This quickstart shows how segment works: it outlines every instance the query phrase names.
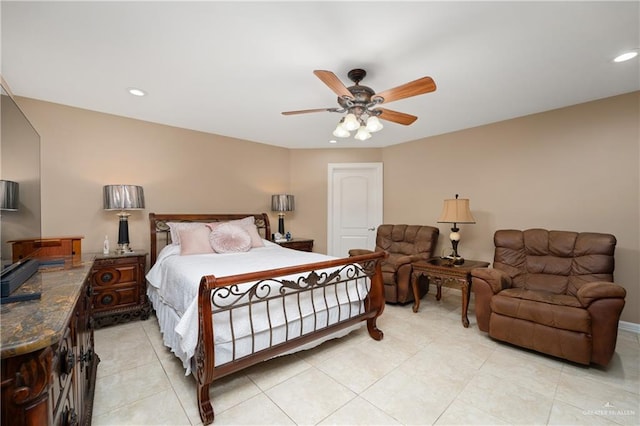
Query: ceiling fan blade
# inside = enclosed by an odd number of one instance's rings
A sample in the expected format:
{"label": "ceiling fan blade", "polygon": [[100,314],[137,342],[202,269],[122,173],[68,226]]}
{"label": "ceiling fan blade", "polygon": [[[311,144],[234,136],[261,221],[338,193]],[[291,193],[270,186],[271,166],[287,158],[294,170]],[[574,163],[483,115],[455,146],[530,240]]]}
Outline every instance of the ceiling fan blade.
{"label": "ceiling fan blade", "polygon": [[413,81],[391,89],[375,94],[373,98],[379,97],[383,98],[383,102],[386,103],[435,91],[437,86],[431,77],[424,77]]}
{"label": "ceiling fan blade", "polygon": [[377,108],[373,111],[381,111],[381,113],[378,117],[382,119],[404,125],[409,125],[416,121],[418,117],[412,115],[391,110],[383,108]]}
{"label": "ceiling fan blade", "polygon": [[352,94],[333,72],[324,70],[314,70],[313,73],[331,89],[335,93],[339,96],[343,96],[353,98]]}
{"label": "ceiling fan blade", "polygon": [[320,108],[316,109],[312,109],[302,110],[290,111],[282,112],[282,115],[292,115],[309,113],[322,112],[334,112],[338,110],[338,108]]}

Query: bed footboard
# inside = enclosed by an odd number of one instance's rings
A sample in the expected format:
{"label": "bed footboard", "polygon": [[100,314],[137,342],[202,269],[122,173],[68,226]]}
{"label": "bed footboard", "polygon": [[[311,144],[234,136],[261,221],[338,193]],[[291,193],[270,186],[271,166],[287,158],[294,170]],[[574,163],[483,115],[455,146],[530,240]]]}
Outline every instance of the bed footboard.
{"label": "bed footboard", "polygon": [[[205,276],[201,279],[198,298],[198,342],[195,353],[193,371],[197,381],[197,393],[200,415],[204,424],[211,424],[215,417],[209,394],[210,384],[217,379],[273,357],[290,351],[312,341],[363,321],[367,321],[367,331],[374,340],[383,339],[383,332],[377,328],[376,320],[383,312],[385,303],[380,261],[387,256],[383,251],[359,256],[291,267],[225,277]],[[241,326],[250,328],[249,349],[237,348],[234,338],[230,343],[231,360],[216,367],[213,321],[221,315],[230,322],[233,333],[234,310],[243,310],[246,324]],[[278,320],[280,316],[284,316],[284,337],[273,332],[272,327]],[[260,327],[266,319],[268,327]]]}

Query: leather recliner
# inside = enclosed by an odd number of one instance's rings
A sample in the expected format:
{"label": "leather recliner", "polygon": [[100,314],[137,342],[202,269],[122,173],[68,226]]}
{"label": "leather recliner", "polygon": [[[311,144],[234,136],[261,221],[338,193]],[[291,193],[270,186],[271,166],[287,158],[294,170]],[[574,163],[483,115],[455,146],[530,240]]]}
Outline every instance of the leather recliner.
{"label": "leather recliner", "polygon": [[[381,262],[386,302],[404,304],[414,300],[411,283],[413,269],[412,263],[419,260],[426,260],[433,256],[439,234],[439,229],[431,226],[410,225],[400,224],[396,225],[388,224],[379,225],[377,230],[375,251],[385,251],[389,256]],[[428,290],[428,283],[425,279],[419,283],[421,298]],[[351,256],[372,252],[365,249],[353,249],[348,251]]]}
{"label": "leather recliner", "polygon": [[625,303],[626,289],[613,282],[615,237],[609,234],[530,229],[525,231],[513,230],[500,230],[494,233],[495,254],[493,268],[479,268],[472,270],[472,287],[475,297],[475,312],[479,329],[488,333],[492,338],[585,365],[592,363],[607,367],[615,351],[619,318]]}

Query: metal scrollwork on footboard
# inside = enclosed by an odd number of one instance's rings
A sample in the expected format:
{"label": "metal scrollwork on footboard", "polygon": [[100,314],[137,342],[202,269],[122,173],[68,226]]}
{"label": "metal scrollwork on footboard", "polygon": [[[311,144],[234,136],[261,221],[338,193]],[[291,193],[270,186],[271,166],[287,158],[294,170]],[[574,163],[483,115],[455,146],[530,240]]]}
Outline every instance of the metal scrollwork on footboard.
{"label": "metal scrollwork on footboard", "polygon": [[200,284],[198,306],[199,337],[193,367],[198,384],[198,398],[201,416],[205,423],[213,422],[213,409],[209,400],[208,385],[216,379],[299,347],[309,342],[366,321],[369,334],[376,340],[382,339],[383,335],[376,325],[376,320],[384,308],[384,292],[379,261],[386,256],[384,251],[370,254],[304,265],[219,278],[212,276],[203,277]]}

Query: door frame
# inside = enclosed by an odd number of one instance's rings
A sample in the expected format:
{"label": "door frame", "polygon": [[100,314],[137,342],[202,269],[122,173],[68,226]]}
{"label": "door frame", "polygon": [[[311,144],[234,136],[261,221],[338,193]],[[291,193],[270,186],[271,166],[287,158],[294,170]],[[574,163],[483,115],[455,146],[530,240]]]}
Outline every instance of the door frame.
{"label": "door frame", "polygon": [[[332,213],[334,208],[334,195],[333,191],[334,175],[336,171],[347,169],[354,169],[373,170],[375,174],[375,178],[377,182],[378,194],[380,202],[379,211],[379,223],[375,224],[376,227],[383,223],[384,205],[384,201],[383,196],[384,192],[383,183],[383,162],[364,162],[362,163],[328,163],[328,179],[327,222],[327,253],[332,256],[334,248],[334,218]],[[372,250],[376,247],[371,247]]]}

